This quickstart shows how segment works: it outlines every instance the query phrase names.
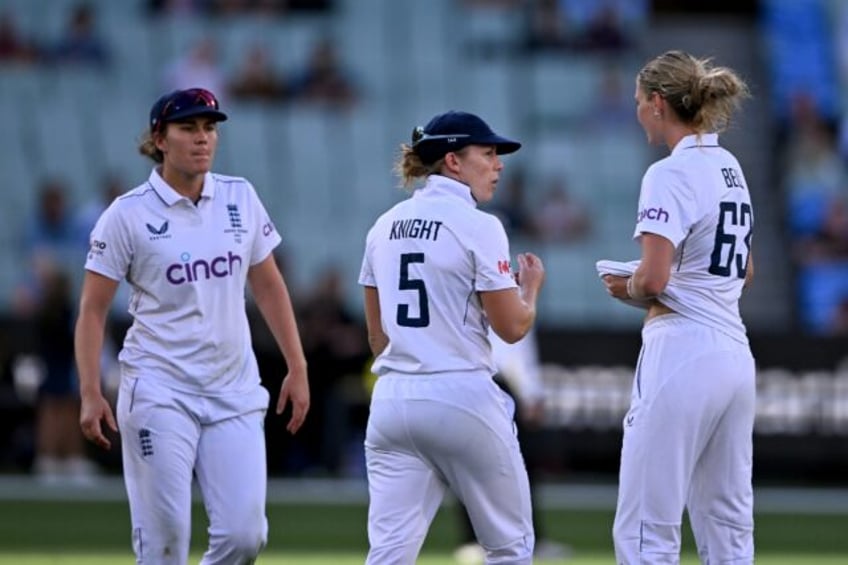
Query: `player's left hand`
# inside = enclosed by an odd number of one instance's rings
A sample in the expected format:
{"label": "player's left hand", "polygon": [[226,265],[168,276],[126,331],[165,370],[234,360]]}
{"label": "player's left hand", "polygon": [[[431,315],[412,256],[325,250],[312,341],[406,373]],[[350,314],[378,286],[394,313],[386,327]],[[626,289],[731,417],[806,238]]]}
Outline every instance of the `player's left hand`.
{"label": "player's left hand", "polygon": [[628,299],[626,284],[629,277],[623,277],[607,274],[602,277],[602,279],[607,291],[612,297],[619,299]]}
{"label": "player's left hand", "polygon": [[305,369],[298,371],[290,371],[284,379],[282,383],[279,397],[276,409],[278,415],[283,412],[289,400],[291,400],[292,408],[292,415],[286,427],[291,434],[295,434],[304,422],[310,406],[310,394],[307,374]]}

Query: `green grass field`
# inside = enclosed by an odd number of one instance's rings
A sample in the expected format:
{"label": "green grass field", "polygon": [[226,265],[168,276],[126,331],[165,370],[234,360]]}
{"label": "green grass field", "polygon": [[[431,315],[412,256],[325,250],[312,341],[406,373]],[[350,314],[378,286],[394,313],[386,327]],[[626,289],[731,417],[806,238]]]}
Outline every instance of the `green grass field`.
{"label": "green grass field", "polygon": [[[0,565],[131,565],[134,561],[129,545],[129,517],[126,502],[0,501]],[[269,565],[351,565],[363,562],[366,550],[366,508],[359,505],[275,505],[268,508],[270,526],[269,545],[259,562]],[[757,563],[767,565],[832,565],[848,563],[847,515],[762,514],[757,516],[756,540],[758,551]],[[609,533],[612,517],[612,511],[545,510],[547,537],[570,544],[576,554],[566,561],[548,561],[552,564],[597,565],[613,563]],[[436,518],[419,561],[421,565],[447,565],[452,563],[451,552],[459,541],[456,514],[446,506]],[[198,561],[205,539],[205,517],[198,506],[195,513],[192,549],[194,562]],[[686,528],[684,538],[684,564],[696,565],[691,536]]]}

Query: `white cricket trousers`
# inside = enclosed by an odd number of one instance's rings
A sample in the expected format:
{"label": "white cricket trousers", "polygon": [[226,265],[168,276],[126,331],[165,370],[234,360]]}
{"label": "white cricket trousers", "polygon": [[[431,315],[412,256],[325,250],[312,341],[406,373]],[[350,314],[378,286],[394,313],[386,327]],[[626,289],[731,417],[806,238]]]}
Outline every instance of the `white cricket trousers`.
{"label": "white cricket trousers", "polygon": [[432,520],[448,488],[464,503],[478,540],[486,551],[486,563],[520,565],[532,563],[534,537],[528,476],[518,443],[513,418],[515,402],[485,373],[452,373],[437,375],[383,375],[377,381],[373,394],[365,442],[370,501],[368,517],[369,552],[366,563],[370,565],[414,565]]}
{"label": "white cricket trousers", "polygon": [[708,565],[752,564],[754,559],[752,469],[752,439],[755,411],[755,364],[749,346],[733,339],[726,334],[676,314],[668,314],[648,321],[642,331],[643,344],[635,375],[630,409],[624,419],[624,436],[621,457],[618,502],[613,531],[616,558],[618,565],[655,564],[679,564],[682,514],[685,508],[688,512],[701,562]]}
{"label": "white cricket trousers", "polygon": [[124,377],[119,394],[117,414],[122,443],[123,471],[131,512],[133,547],[138,565],[185,565],[188,561],[190,544],[192,479],[195,474],[209,520],[209,545],[201,561],[202,565],[236,565],[253,563],[266,543],[268,530],[265,509],[267,482],[266,456],[263,423],[269,400],[269,393],[260,385],[249,393],[216,397],[204,397],[176,391],[150,380]]}

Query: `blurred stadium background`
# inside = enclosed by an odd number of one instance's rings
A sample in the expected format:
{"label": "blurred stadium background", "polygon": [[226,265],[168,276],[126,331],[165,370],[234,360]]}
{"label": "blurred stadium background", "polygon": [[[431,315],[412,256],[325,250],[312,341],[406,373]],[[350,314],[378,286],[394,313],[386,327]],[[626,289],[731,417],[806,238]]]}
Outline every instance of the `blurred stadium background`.
{"label": "blurred stadium background", "polygon": [[[297,302],[313,381],[315,406],[304,432],[292,440],[284,434],[280,419],[268,419],[269,470],[284,491],[300,480],[325,479],[325,485],[363,484],[362,438],[367,410],[367,357],[357,277],[365,233],[377,214],[403,196],[390,172],[399,144],[436,113],[452,108],[480,113],[496,130],[524,141],[524,150],[506,159],[505,177],[491,210],[503,216],[514,252],[533,250],[546,260],[549,279],[540,303],[539,338],[546,390],[547,421],[532,440],[547,486],[614,484],[623,415],[639,345],[639,314],[608,299],[597,279],[593,263],[602,258],[629,260],[639,251],[630,239],[642,172],[664,152],[647,147],[633,112],[633,77],[645,61],[666,49],[681,48],[736,68],[748,81],[754,96],[723,140],[743,164],[756,209],[756,282],[743,299],[743,313],[760,367],[754,474],[757,487],[845,488],[848,469],[848,133],[844,121],[848,90],[848,2],[837,0],[147,0],[0,0],[0,419],[0,483],[32,476],[35,485],[78,481],[82,489],[120,475],[119,451],[84,453],[98,473],[62,476],[38,467],[40,429],[61,416],[39,411],[37,388],[47,366],[68,357],[68,330],[48,315],[59,307],[73,310],[89,232],[108,195],[127,190],[146,179],[150,166],[135,150],[151,104],[162,92],[178,87],[205,86],[218,93],[231,119],[223,125],[215,171],[248,177],[260,193],[285,240],[279,259]],[[260,321],[254,340],[265,383],[275,391],[284,367]],[[15,501],[36,490],[0,488],[0,520],[14,522]],[[110,329],[117,345],[126,326],[125,302],[118,300]],[[45,272],[66,274],[68,286],[57,294],[46,291]],[[832,535],[821,550],[846,556],[848,549]],[[848,515],[844,497],[833,495],[829,513]],[[114,386],[114,366],[104,359],[107,386]],[[19,550],[23,546],[3,539],[1,546]]]}

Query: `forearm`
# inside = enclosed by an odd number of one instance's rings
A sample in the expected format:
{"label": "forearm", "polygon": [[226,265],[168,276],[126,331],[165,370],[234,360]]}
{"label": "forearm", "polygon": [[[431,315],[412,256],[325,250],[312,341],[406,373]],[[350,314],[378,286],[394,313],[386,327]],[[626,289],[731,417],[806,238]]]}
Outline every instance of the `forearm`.
{"label": "forearm", "polygon": [[306,363],[290,296],[285,284],[280,277],[276,283],[262,289],[254,289],[254,295],[257,305],[286,361],[289,370],[305,370]]}
{"label": "forearm", "polygon": [[371,352],[375,358],[383,352],[388,345],[389,341],[388,337],[382,332],[378,332],[376,335],[369,333],[368,337],[368,341]]}
{"label": "forearm", "polygon": [[515,327],[517,338],[515,341],[522,339],[532,328],[536,318],[536,305],[538,294],[538,290],[529,288],[520,288],[519,294],[521,301],[521,309],[516,319]]}
{"label": "forearm", "polygon": [[82,310],[75,326],[74,341],[75,354],[80,383],[80,392],[83,397],[91,395],[101,396],[100,362],[104,338],[106,316]]}

